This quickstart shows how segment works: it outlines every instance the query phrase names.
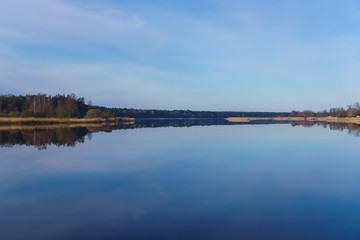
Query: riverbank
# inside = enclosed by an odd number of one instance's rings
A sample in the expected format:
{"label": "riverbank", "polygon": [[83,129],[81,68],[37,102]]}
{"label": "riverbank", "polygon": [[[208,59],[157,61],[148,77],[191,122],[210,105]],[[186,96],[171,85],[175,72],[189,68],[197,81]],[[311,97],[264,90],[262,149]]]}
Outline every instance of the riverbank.
{"label": "riverbank", "polygon": [[282,121],[306,121],[306,119],[302,117],[283,117],[265,118],[260,118],[236,117],[229,117],[224,119],[230,122],[247,122],[259,120],[265,120]]}
{"label": "riverbank", "polygon": [[[63,128],[76,128],[80,127],[93,128],[99,128],[107,126],[114,127],[118,125],[120,123],[112,122],[102,122],[98,123],[69,123],[49,124],[35,124],[37,125],[31,124],[13,124],[1,125],[0,123],[0,131],[5,131],[14,130],[18,131],[19,130],[27,130],[31,131],[40,130],[45,130]],[[133,122],[121,122],[121,124],[126,125],[131,125],[135,123]]]}
{"label": "riverbank", "polygon": [[48,124],[77,124],[98,123],[129,123],[134,122],[134,118],[123,117],[107,118],[19,118],[1,117],[0,120],[0,125],[25,124],[29,125]]}
{"label": "riverbank", "polygon": [[263,120],[282,121],[303,121],[320,122],[324,122],[343,123],[349,123],[360,124],[360,117],[350,118],[325,117],[306,117],[308,118],[302,117],[284,117],[264,118],[253,118],[233,117],[228,117],[230,118],[225,118],[227,121],[232,122],[247,122],[259,120]]}
{"label": "riverbank", "polygon": [[310,117],[306,119],[307,121],[322,122],[326,122],[343,123],[349,123],[360,124],[360,117],[351,118],[349,117],[344,118],[330,117]]}

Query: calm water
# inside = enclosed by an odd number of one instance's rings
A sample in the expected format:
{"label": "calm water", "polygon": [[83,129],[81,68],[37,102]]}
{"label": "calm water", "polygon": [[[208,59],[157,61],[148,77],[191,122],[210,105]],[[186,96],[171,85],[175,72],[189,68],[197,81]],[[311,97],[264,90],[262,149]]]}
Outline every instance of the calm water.
{"label": "calm water", "polygon": [[[88,129],[76,129],[76,137],[66,129],[47,131],[2,132],[0,154],[0,239],[150,239],[360,239],[360,141],[355,128],[350,136],[347,131],[332,131],[329,127],[315,126],[308,128],[286,124],[244,125],[220,125],[180,127],[117,129],[103,129],[91,134]],[[43,136],[52,136],[51,141]]]}

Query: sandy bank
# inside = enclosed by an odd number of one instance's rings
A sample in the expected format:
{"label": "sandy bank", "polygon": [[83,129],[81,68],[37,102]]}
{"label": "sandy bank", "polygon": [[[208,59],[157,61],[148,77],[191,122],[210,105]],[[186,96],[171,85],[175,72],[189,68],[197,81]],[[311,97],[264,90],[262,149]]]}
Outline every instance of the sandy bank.
{"label": "sandy bank", "polygon": [[310,117],[306,119],[307,121],[324,122],[344,123],[349,123],[360,124],[360,117],[350,118],[347,117],[347,118],[328,117],[327,117]]}
{"label": "sandy bank", "polygon": [[266,120],[283,121],[305,121],[305,118],[299,117],[284,117],[266,118],[256,118],[238,117],[228,117],[230,118],[225,118],[227,121],[232,122],[248,122],[258,120]]}
{"label": "sandy bank", "polygon": [[351,118],[347,118],[327,117],[306,117],[308,118],[300,117],[285,117],[265,118],[249,118],[243,117],[245,118],[239,117],[228,117],[230,118],[225,118],[227,121],[232,122],[248,122],[256,120],[263,120],[284,121],[305,121],[320,122],[324,122],[345,123],[349,123],[360,124],[360,117]]}

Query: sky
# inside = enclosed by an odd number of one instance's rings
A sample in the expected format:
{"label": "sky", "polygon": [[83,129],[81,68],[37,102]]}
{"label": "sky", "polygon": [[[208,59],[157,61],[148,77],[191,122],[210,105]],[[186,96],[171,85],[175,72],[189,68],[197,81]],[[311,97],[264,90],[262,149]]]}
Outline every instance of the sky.
{"label": "sky", "polygon": [[178,109],[226,111],[285,111],[310,109],[317,111],[334,107],[345,107],[360,100],[360,2],[347,0],[297,0],[291,1],[271,0],[183,0],[179,1],[163,0],[11,0],[0,0],[0,94],[29,94],[46,93],[50,95],[75,93],[79,97],[91,100],[94,105],[148,109]]}

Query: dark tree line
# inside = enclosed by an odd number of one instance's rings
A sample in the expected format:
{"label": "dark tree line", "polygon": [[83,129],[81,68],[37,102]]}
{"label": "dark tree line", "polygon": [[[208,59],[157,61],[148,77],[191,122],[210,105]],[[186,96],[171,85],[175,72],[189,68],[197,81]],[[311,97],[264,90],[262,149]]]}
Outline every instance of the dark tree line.
{"label": "dark tree line", "polygon": [[88,106],[85,102],[84,98],[76,98],[75,94],[65,95],[48,96],[40,93],[36,95],[17,96],[11,95],[0,95],[0,116],[7,117],[54,117],[61,118],[80,117],[84,117],[88,110]]}
{"label": "dark tree line", "polygon": [[290,113],[288,112],[245,112],[223,111],[202,111],[180,110],[157,110],[153,109],[147,110],[140,109],[118,108],[108,108],[100,106],[91,106],[91,108],[96,109],[103,111],[107,110],[113,113],[118,117],[146,118],[214,118],[241,117],[288,117]]}

